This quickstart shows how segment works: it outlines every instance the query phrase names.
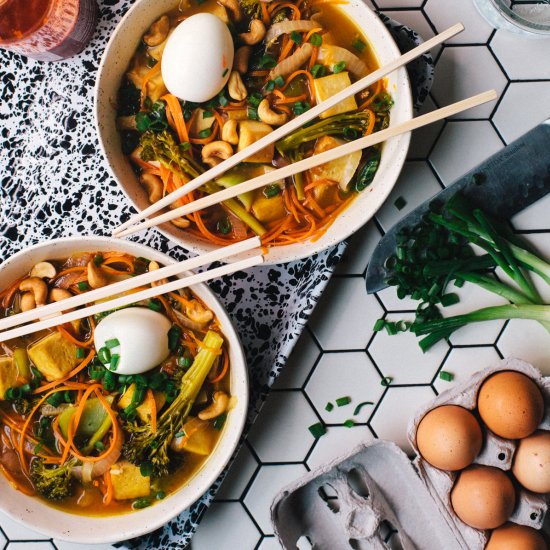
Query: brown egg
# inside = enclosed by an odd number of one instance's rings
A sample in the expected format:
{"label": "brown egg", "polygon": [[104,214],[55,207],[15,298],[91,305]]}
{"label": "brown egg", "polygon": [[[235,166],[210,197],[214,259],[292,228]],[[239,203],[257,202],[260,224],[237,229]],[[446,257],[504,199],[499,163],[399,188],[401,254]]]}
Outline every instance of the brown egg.
{"label": "brown egg", "polygon": [[482,444],[482,433],[478,421],[471,412],[462,407],[454,405],[445,405],[436,408],[427,413],[422,419],[417,428],[416,440],[419,451],[423,458],[432,465],[440,469],[454,471],[462,469],[470,465],[480,451]]}
{"label": "brown egg", "polygon": [[531,491],[538,493],[550,493],[550,432],[546,431],[537,431],[528,437],[519,441],[514,457],[514,461],[512,470],[514,475],[522,486]]}
{"label": "brown egg", "polygon": [[492,532],[488,543],[484,550],[547,550],[547,546],[542,534],[538,531],[530,527],[518,525],[513,523],[507,523]]}
{"label": "brown egg", "polygon": [[514,488],[512,482],[502,470],[494,467],[473,465],[461,472],[451,492],[451,502],[456,515],[465,523],[477,529],[494,529],[504,524],[513,512],[516,500]]}
{"label": "brown egg", "polygon": [[526,437],[533,433],[542,420],[544,412],[544,403],[541,391],[535,383],[526,375],[513,371],[504,371],[493,375],[484,381],[478,395],[478,408],[481,418],[490,430],[503,438],[518,439]]}

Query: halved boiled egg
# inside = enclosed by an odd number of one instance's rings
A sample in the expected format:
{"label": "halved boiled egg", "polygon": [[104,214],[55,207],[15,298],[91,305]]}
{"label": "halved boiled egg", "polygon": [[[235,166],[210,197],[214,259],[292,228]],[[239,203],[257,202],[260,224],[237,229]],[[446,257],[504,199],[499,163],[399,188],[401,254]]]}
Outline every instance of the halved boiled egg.
{"label": "halved boiled egg", "polygon": [[111,370],[116,370],[117,374],[132,375],[143,373],[161,364],[170,354],[168,343],[168,333],[172,325],[167,317],[150,309],[142,307],[131,307],[122,309],[110,314],[98,323],[94,335],[94,342],[100,361]]}

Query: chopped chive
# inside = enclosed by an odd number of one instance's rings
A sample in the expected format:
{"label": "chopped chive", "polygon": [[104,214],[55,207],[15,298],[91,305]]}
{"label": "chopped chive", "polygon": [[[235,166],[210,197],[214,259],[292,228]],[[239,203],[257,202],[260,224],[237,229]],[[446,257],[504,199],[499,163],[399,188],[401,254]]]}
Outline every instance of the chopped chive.
{"label": "chopped chive", "polygon": [[454,282],[454,286],[458,288],[462,288],[464,286],[465,282],[465,280],[460,278],[457,278]]}
{"label": "chopped chive", "polygon": [[180,338],[182,333],[181,328],[177,325],[173,325],[170,329],[168,333],[168,343],[170,351],[175,351],[179,343]]}
{"label": "chopped chive", "polygon": [[275,89],[275,85],[276,85],[274,80],[269,80],[265,87],[265,89],[267,92],[271,92]]}
{"label": "chopped chive", "polygon": [[198,137],[202,139],[204,139],[210,137],[212,130],[211,128],[207,128],[202,130],[198,133]]}
{"label": "chopped chive", "polygon": [[228,105],[229,101],[222,92],[218,95],[218,101],[220,106],[224,107]]}
{"label": "chopped chive", "polygon": [[374,405],[374,402],[366,401],[357,405],[357,406],[354,411],[354,416],[356,416],[359,414],[363,407],[367,406],[368,405]]}
{"label": "chopped chive", "polygon": [[152,501],[148,498],[145,497],[143,498],[138,499],[132,503],[132,508],[135,509],[143,509],[150,506]]}
{"label": "chopped chive", "polygon": [[105,342],[105,347],[108,347],[106,348],[111,349],[115,347],[120,346],[120,343],[118,339],[114,338],[112,339],[110,339]]}
{"label": "chopped chive", "polygon": [[274,57],[273,57],[269,55],[263,55],[260,60],[259,63],[259,67],[262,69],[270,69],[274,68],[277,64],[277,62]]}
{"label": "chopped chive", "polygon": [[326,429],[324,425],[320,423],[315,423],[317,424],[310,425],[308,429],[315,439],[319,439],[321,437],[326,434]]}
{"label": "chopped chive", "polygon": [[450,382],[454,379],[454,375],[452,373],[445,371],[441,371],[439,375],[439,378],[445,381]]}
{"label": "chopped chive", "polygon": [[100,266],[103,263],[104,259],[103,255],[101,254],[97,254],[93,259],[93,261],[96,266]]}
{"label": "chopped chive", "polygon": [[76,358],[78,359],[82,359],[86,356],[86,352],[85,348],[79,347],[76,350]]}
{"label": "chopped chive", "polygon": [[209,110],[204,110],[202,114],[202,118],[204,119],[213,117],[213,112]]}
{"label": "chopped chive", "polygon": [[259,116],[256,108],[252,107],[253,106],[248,106],[247,109],[247,117],[252,120],[259,120]]}
{"label": "chopped chive", "polygon": [[406,205],[407,203],[405,199],[401,196],[395,200],[394,205],[398,210],[402,210]]}
{"label": "chopped chive", "polygon": [[375,324],[373,328],[374,333],[375,332],[378,332],[384,329],[386,322],[384,319],[378,319]]}
{"label": "chopped chive", "polygon": [[330,402],[328,402],[325,407],[325,409],[327,412],[331,412],[334,408],[334,405]]}
{"label": "chopped chive", "polygon": [[257,92],[253,92],[248,98],[248,102],[254,107],[257,108],[263,99],[263,97],[261,93]]}
{"label": "chopped chive", "polygon": [[225,423],[227,418],[227,413],[223,413],[215,419],[213,425],[214,429],[218,430],[222,429]]}
{"label": "chopped chive", "polygon": [[357,39],[353,41],[352,46],[355,49],[360,52],[362,52],[365,50],[366,46],[366,45],[362,40],[358,39]]}
{"label": "chopped chive", "polygon": [[396,335],[398,332],[397,328],[395,323],[391,322],[386,322],[385,324],[385,328],[387,332],[390,336]]}
{"label": "chopped chive", "polygon": [[317,33],[313,33],[310,38],[309,41],[312,45],[318,47],[322,45],[323,41],[322,36]]}
{"label": "chopped chive", "polygon": [[77,284],[77,288],[81,291],[86,291],[90,289],[89,285],[87,281],[82,281],[78,283]]}
{"label": "chopped chive", "polygon": [[298,32],[296,31],[292,31],[290,34],[290,38],[293,42],[297,44],[301,44],[303,39],[302,35]]}
{"label": "chopped chive", "polygon": [[381,385],[386,387],[391,385],[393,378],[388,376],[389,377],[385,377],[380,381]]}
{"label": "chopped chive", "polygon": [[351,428],[355,426],[355,422],[351,419],[349,419],[344,422],[344,426],[348,428]]}
{"label": "chopped chive", "polygon": [[118,354],[113,354],[111,358],[110,365],[109,367],[111,371],[116,371],[120,362],[120,355]]}
{"label": "chopped chive", "polygon": [[160,301],[156,299],[150,299],[147,304],[149,309],[150,309],[156,312],[160,312],[162,309],[162,305]]}
{"label": "chopped chive", "polygon": [[281,190],[281,188],[276,184],[272,184],[267,186],[263,189],[263,193],[266,198],[271,198],[280,194]]}
{"label": "chopped chive", "polygon": [[304,101],[298,101],[294,103],[293,110],[293,111],[295,115],[300,115],[309,110],[311,106],[308,102]]}
{"label": "chopped chive", "polygon": [[98,357],[101,363],[105,365],[110,363],[111,359],[111,355],[110,351],[107,347],[103,347],[99,349],[98,353]]}
{"label": "chopped chive", "polygon": [[339,398],[338,398],[335,400],[338,407],[342,407],[347,405],[351,403],[352,399],[348,396],[344,396]]}
{"label": "chopped chive", "polygon": [[285,83],[285,79],[281,76],[279,76],[274,79],[275,85],[278,87],[282,87]]}
{"label": "chopped chive", "polygon": [[326,69],[324,65],[319,64],[315,64],[311,69],[311,74],[312,74],[314,78],[319,78],[324,76],[326,71]]}
{"label": "chopped chive", "polygon": [[333,73],[336,74],[337,74],[345,70],[346,66],[346,62],[342,61],[337,63],[333,66]]}
{"label": "chopped chive", "polygon": [[161,490],[156,492],[155,497],[158,500],[162,500],[166,497],[166,493],[163,491]]}
{"label": "chopped chive", "polygon": [[149,462],[142,462],[140,466],[140,472],[143,477],[147,477],[151,476],[153,472],[153,468],[151,463]]}
{"label": "chopped chive", "polygon": [[447,307],[455,304],[459,302],[460,300],[459,296],[455,293],[450,293],[443,295],[441,298],[441,304],[443,307]]}

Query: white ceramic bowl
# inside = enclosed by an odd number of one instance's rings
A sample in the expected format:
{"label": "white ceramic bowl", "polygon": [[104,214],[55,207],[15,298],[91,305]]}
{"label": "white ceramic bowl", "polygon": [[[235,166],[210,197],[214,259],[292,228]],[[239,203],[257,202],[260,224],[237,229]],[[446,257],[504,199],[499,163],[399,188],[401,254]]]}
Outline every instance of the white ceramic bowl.
{"label": "white ceramic bowl", "polygon": [[[177,0],[137,0],[118,25],[107,46],[101,62],[96,83],[95,104],[95,114],[99,140],[112,174],[136,209],[141,211],[149,205],[147,195],[138,182],[129,162],[122,153],[116,123],[116,113],[113,102],[129,62],[143,35],[153,21],[177,5]],[[270,264],[283,263],[303,258],[323,250],[345,239],[371,219],[390,193],[399,175],[406,157],[411,134],[406,134],[388,140],[384,145],[380,166],[372,185],[357,198],[346,211],[341,214],[322,238],[315,242],[300,243],[270,248],[265,261]],[[361,26],[370,41],[380,64],[384,65],[399,57],[400,53],[393,39],[377,15],[360,0],[352,0],[340,6]],[[391,112],[391,127],[412,118],[411,90],[406,70],[402,68],[388,76],[388,89],[396,102]],[[196,253],[202,253],[214,249],[215,245],[191,235],[169,223],[160,226],[159,230],[171,240]]]}
{"label": "white ceramic bowl", "polygon": [[[191,288],[213,311],[228,341],[231,365],[231,392],[237,398],[235,407],[229,412],[222,434],[213,454],[191,480],[177,491],[149,508],[125,514],[108,517],[93,517],[67,513],[49,506],[41,499],[27,496],[15,490],[0,473],[0,510],[15,520],[50,537],[77,543],[110,543],[138,536],[159,528],[199,499],[218,477],[227,464],[237,445],[244,426],[248,404],[248,375],[243,350],[236,332],[224,309],[207,286],[202,283]],[[175,261],[167,256],[143,245],[108,238],[91,237],[87,238],[70,238],[49,241],[19,252],[0,265],[0,281],[6,284],[24,275],[38,262],[67,256],[78,251],[122,251],[138,257],[146,257],[165,265]]]}

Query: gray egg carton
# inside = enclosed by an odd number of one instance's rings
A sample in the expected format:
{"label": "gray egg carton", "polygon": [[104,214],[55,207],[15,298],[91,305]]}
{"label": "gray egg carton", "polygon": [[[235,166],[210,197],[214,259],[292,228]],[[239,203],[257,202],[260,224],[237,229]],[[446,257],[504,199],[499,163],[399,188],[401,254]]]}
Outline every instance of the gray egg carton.
{"label": "gray egg carton", "polygon": [[[477,394],[483,380],[497,371],[514,370],[525,374],[534,380],[543,392],[546,404],[546,414],[539,429],[550,429],[550,378],[543,378],[536,368],[518,359],[506,359],[494,366],[478,372],[465,383],[453,387],[419,410],[409,424],[407,437],[418,455],[411,461],[401,449],[391,442],[377,440],[357,447],[351,452],[295,481],[276,496],[271,511],[275,533],[283,547],[288,550],[388,550],[430,550],[442,548],[449,550],[483,550],[487,541],[487,532],[474,529],[460,521],[453,511],[450,502],[450,493],[457,474],[436,469],[423,460],[418,452],[415,435],[418,423],[430,409],[446,404],[456,404],[472,410],[476,408]],[[482,426],[484,433],[484,446],[474,463],[493,466],[510,471],[516,446],[516,442],[500,438]],[[542,528],[548,505],[547,498],[518,488],[518,502],[510,521],[538,529]]]}

